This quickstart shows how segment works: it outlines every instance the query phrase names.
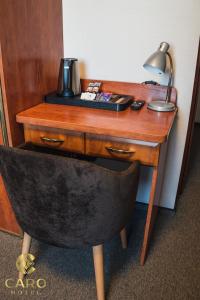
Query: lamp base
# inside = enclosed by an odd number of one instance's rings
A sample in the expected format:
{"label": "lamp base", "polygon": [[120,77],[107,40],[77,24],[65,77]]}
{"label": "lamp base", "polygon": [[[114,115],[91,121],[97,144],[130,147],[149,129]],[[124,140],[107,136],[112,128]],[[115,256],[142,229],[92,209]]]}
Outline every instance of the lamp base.
{"label": "lamp base", "polygon": [[160,112],[165,112],[174,111],[176,107],[175,107],[174,103],[170,102],[168,102],[156,100],[157,101],[153,101],[147,104],[149,105],[147,107],[152,110]]}

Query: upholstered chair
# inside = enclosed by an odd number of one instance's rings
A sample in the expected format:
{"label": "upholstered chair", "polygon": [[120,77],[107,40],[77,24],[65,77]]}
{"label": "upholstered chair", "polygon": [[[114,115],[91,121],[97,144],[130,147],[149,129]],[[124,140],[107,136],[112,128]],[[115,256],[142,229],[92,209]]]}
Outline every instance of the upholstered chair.
{"label": "upholstered chair", "polygon": [[[138,162],[130,163],[126,169],[121,171],[115,171],[107,167],[103,167],[97,163],[81,159],[77,159],[27,150],[0,146],[0,172],[2,176],[14,211],[19,224],[24,232],[22,254],[29,253],[31,238],[61,247],[72,248],[76,247],[91,246],[93,249],[93,254],[98,300],[104,300],[103,244],[110,239],[116,234],[120,233],[123,247],[126,248],[126,236],[125,227],[132,217],[138,182],[139,165]],[[20,272],[19,277],[23,278],[24,275]]]}

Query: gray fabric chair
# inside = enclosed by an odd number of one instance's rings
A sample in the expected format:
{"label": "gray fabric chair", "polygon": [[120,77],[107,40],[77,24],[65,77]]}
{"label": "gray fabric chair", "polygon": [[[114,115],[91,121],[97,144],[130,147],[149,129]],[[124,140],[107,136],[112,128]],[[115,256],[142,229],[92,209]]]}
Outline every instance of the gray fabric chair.
{"label": "gray fabric chair", "polygon": [[[127,169],[122,171],[115,171],[106,167],[103,167],[94,162],[87,161],[87,156],[85,159],[77,159],[22,149],[0,146],[0,172],[3,178],[14,211],[17,219],[24,233],[22,253],[27,254],[30,248],[31,237],[44,242],[58,246],[65,247],[80,247],[89,245],[93,247],[94,263],[95,269],[98,300],[104,300],[103,250],[103,243],[110,239],[116,234],[120,232],[123,247],[126,248],[126,236],[125,227],[132,217],[138,184],[139,164],[138,162],[131,163]],[[24,277],[20,272],[20,278]],[[27,149],[34,148],[29,146]]]}

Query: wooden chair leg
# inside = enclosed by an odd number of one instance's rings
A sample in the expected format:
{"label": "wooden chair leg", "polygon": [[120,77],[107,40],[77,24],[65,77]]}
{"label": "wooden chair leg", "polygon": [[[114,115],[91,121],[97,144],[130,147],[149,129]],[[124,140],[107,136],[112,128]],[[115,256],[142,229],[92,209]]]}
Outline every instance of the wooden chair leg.
{"label": "wooden chair leg", "polygon": [[127,248],[127,237],[126,230],[127,229],[123,228],[120,233],[121,241],[122,244],[122,248],[125,249]]}
{"label": "wooden chair leg", "polygon": [[96,281],[97,297],[98,300],[105,300],[104,282],[104,270],[103,253],[103,245],[93,246],[93,256],[95,272]]}
{"label": "wooden chair leg", "polygon": [[[22,245],[22,254],[28,254],[30,249],[31,241],[31,236],[29,235],[25,232],[24,231],[24,235]],[[23,281],[24,276],[25,275],[21,272],[19,272],[19,279],[22,279]]]}

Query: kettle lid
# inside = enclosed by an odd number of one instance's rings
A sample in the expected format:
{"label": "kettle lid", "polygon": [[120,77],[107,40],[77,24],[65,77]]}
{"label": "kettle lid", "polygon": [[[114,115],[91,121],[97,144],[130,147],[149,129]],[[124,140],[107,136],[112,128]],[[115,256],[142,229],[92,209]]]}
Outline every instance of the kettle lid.
{"label": "kettle lid", "polygon": [[62,58],[62,60],[67,61],[78,61],[78,59],[76,58]]}

